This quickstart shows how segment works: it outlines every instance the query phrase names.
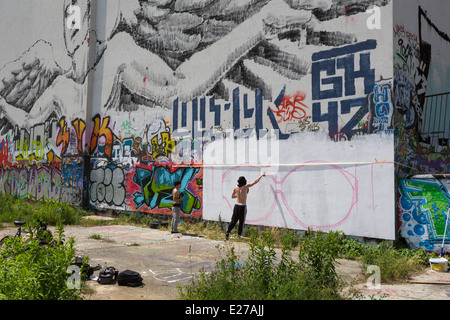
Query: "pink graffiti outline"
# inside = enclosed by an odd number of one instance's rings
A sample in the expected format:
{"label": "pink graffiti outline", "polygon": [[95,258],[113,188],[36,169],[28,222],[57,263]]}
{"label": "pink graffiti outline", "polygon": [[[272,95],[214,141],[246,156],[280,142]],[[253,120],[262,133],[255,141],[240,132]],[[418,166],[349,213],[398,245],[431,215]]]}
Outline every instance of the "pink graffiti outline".
{"label": "pink graffiti outline", "polygon": [[[331,229],[341,225],[347,220],[358,201],[358,178],[344,169],[334,164],[328,162],[316,160],[311,160],[295,167],[280,180],[280,181],[271,175],[266,176],[272,179],[276,186],[278,185],[282,185],[287,177],[297,170],[306,166],[309,164],[321,164],[332,167],[337,170],[343,175],[350,185],[353,191],[351,205],[345,217],[338,222],[334,224],[323,226],[311,225],[307,225],[300,220],[289,205],[285,196],[282,190],[282,187],[274,191],[275,195],[274,201],[266,214],[260,218],[255,220],[247,220],[248,223],[256,223],[264,221],[272,215],[277,202],[277,197],[280,196],[286,208],[296,222],[301,226],[306,229],[310,228],[314,230],[319,230]],[[233,170],[243,167],[244,166],[237,166],[225,171],[222,175],[222,185],[226,176]],[[232,211],[232,206],[226,196],[222,194],[222,197],[227,203]],[[248,168],[262,168],[258,166],[245,166]],[[354,179],[354,185],[350,179],[349,176]]]}

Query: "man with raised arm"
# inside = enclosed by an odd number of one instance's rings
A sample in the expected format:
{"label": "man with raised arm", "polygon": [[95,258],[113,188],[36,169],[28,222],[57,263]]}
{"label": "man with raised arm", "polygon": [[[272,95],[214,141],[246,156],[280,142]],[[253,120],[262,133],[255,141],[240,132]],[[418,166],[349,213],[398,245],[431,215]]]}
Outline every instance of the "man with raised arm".
{"label": "man with raised arm", "polygon": [[263,171],[262,174],[255,180],[251,183],[247,184],[246,178],[242,176],[237,180],[238,184],[233,190],[231,198],[236,199],[235,207],[234,205],[232,218],[229,224],[228,228],[226,232],[226,239],[228,240],[230,233],[239,220],[238,236],[241,238],[247,210],[247,195],[249,191],[249,188],[253,186],[258,183],[265,174]]}

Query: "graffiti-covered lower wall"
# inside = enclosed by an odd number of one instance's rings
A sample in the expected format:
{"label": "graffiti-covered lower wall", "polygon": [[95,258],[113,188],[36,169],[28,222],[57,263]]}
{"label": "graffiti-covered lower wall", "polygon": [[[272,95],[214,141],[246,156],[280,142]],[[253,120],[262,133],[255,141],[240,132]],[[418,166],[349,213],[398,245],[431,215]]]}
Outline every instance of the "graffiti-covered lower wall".
{"label": "graffiti-covered lower wall", "polygon": [[442,246],[447,252],[450,238],[447,220],[450,208],[450,183],[448,178],[429,175],[430,176],[414,176],[407,179],[400,179],[399,184],[399,217],[401,224],[401,236],[407,240],[411,247],[424,249],[430,251],[440,252]]}
{"label": "graffiti-covered lower wall", "polygon": [[[76,33],[64,26],[64,17],[61,13],[68,4],[60,1],[48,1],[32,2],[20,0],[18,1],[1,1],[0,20],[0,113],[1,167],[0,192],[33,200],[62,201],[81,206],[85,190],[84,159],[88,89],[86,80],[88,69],[88,54],[87,27],[89,23],[89,15],[80,16],[80,22],[85,27]],[[89,11],[86,3],[80,4],[84,11]]]}
{"label": "graffiti-covered lower wall", "polygon": [[446,221],[450,207],[449,181],[450,163],[450,117],[448,97],[450,93],[450,81],[449,77],[450,63],[447,58],[450,53],[450,26],[446,13],[450,8],[446,1],[401,1],[394,3],[394,63],[395,129],[397,169],[398,217],[399,235],[414,247],[439,252],[443,244],[448,252],[450,242],[448,237],[449,229],[445,230]]}
{"label": "graffiti-covered lower wall", "polygon": [[[231,192],[239,176],[245,175],[250,182],[264,170],[267,176],[249,192],[247,223],[300,229],[342,230],[350,235],[387,239],[395,239],[394,100],[393,92],[392,31],[393,3],[388,0],[345,1],[341,0],[311,1],[276,0],[126,1],[111,0],[43,1],[38,5],[22,0],[5,2],[1,23],[17,27],[0,29],[0,39],[10,43],[13,50],[0,50],[0,93],[2,149],[2,191],[33,199],[52,199],[79,204],[85,199],[94,208],[133,211],[171,216],[173,181],[182,181],[182,217],[230,221],[233,203]],[[38,16],[25,27],[11,20],[10,12],[26,12]]]}

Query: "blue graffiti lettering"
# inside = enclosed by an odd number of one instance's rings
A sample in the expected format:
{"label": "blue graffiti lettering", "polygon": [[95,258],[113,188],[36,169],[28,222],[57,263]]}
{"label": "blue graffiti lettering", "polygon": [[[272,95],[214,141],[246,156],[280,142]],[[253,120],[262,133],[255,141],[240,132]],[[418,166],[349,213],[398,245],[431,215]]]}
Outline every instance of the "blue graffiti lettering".
{"label": "blue graffiti lettering", "polygon": [[[367,41],[339,48],[324,51],[313,54],[312,59],[312,97],[313,101],[331,99],[336,101],[328,101],[327,112],[322,111],[321,102],[314,102],[312,110],[312,122],[328,122],[329,132],[330,137],[332,138],[339,133],[344,134],[350,139],[355,133],[354,128],[363,118],[368,112],[368,108],[366,98],[347,98],[358,94],[366,96],[372,92],[375,84],[375,70],[371,67],[370,50],[376,49],[377,45],[376,40],[367,40]],[[359,108],[357,112],[344,127],[340,131],[338,122],[339,114],[339,102],[341,107],[340,114],[350,114],[352,108]],[[363,79],[364,87],[363,92],[357,92],[355,80],[359,78]],[[359,54],[359,70],[355,70],[355,54]],[[337,75],[337,70],[344,70],[344,75]],[[327,74],[323,78],[323,72]]]}

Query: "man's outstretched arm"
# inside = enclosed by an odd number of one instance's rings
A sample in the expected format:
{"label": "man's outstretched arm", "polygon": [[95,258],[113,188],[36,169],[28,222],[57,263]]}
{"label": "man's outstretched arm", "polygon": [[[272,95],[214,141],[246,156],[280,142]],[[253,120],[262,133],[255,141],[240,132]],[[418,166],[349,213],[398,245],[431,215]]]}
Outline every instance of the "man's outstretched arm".
{"label": "man's outstretched arm", "polygon": [[249,187],[252,187],[253,186],[259,182],[264,175],[265,177],[265,172],[262,172],[260,176],[255,180],[252,182],[246,185]]}

